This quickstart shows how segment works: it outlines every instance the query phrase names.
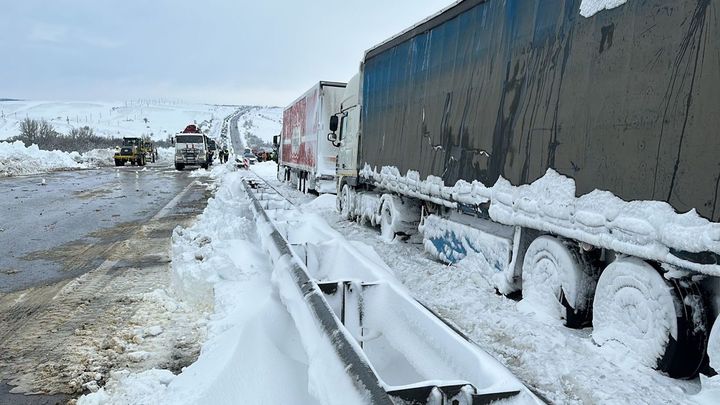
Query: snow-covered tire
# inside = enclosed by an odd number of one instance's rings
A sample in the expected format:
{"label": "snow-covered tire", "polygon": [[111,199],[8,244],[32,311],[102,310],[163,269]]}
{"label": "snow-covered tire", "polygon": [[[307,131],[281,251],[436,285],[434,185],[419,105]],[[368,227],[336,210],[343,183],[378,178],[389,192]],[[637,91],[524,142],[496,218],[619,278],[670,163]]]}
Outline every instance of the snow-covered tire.
{"label": "snow-covered tire", "polygon": [[591,321],[591,302],[595,286],[595,280],[588,274],[590,269],[586,269],[587,264],[578,251],[556,237],[544,235],[533,240],[526,251],[522,267],[522,290],[523,300],[529,306],[557,319],[564,319],[566,326],[575,328],[583,326]]}
{"label": "snow-covered tire", "polygon": [[352,203],[353,197],[351,188],[348,184],[344,184],[339,195],[336,198],[336,202],[337,210],[340,214],[342,218],[349,220],[353,220],[353,210]]}
{"label": "snow-covered tire", "polygon": [[707,344],[707,330],[705,308],[701,293],[692,281],[668,281],[651,265],[639,259],[630,257],[619,259],[608,265],[599,278],[594,299],[593,340],[601,346],[615,341],[633,353],[642,364],[664,371],[674,377],[690,377],[696,375],[704,360],[705,348]]}
{"label": "snow-covered tire", "polygon": [[382,239],[386,242],[391,242],[395,237],[397,230],[397,224],[394,222],[397,221],[397,216],[392,199],[389,199],[382,203],[380,210],[380,227],[381,235]]}
{"label": "snow-covered tire", "polygon": [[411,199],[402,199],[397,196],[389,194],[383,194],[380,200],[380,209],[379,214],[380,222],[381,237],[384,241],[389,242],[393,241],[396,236],[401,236],[406,239],[410,236],[417,233],[420,217],[420,209],[419,203]]}

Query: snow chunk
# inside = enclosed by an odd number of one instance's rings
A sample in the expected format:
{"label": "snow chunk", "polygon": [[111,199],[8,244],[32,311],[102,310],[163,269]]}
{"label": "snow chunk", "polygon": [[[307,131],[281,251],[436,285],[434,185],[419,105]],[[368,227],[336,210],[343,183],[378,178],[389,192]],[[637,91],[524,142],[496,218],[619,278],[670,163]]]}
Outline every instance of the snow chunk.
{"label": "snow chunk", "polygon": [[603,10],[607,10],[615,8],[625,4],[628,0],[582,0],[580,8],[580,14],[584,17],[588,18],[599,12]]}

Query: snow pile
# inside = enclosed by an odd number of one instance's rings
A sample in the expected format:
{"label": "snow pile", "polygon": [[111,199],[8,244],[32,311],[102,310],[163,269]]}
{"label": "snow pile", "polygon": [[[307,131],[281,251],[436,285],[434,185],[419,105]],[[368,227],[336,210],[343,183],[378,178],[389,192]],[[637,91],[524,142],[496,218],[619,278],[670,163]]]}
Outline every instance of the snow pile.
{"label": "snow pile", "polygon": [[0,142],[0,176],[8,176],[41,173],[56,170],[85,168],[89,166],[78,162],[75,158],[78,154],[71,154],[59,151],[48,151],[40,150],[35,144],[29,147],[25,147],[22,141],[16,141],[12,143]]}
{"label": "snow pile", "polygon": [[[207,319],[207,337],[198,360],[176,376],[165,370],[151,370],[139,373],[115,372],[107,384],[95,393],[80,398],[78,404],[109,404],[149,403],[156,404],[241,403],[317,403],[307,392],[307,359],[292,321],[273,289],[270,280],[271,266],[256,239],[255,224],[241,182],[241,173],[231,171],[231,165],[220,165],[204,175],[217,177],[219,188],[195,224],[188,228],[177,228],[173,234],[172,253],[172,287],[184,303],[198,306],[212,312]],[[150,334],[158,331],[147,329]]]}
{"label": "snow pile", "polygon": [[603,10],[607,10],[615,8],[625,4],[628,0],[582,0],[580,7],[580,14],[584,17],[588,18],[599,12]]}
{"label": "snow pile", "polygon": [[76,152],[48,151],[39,149],[35,144],[27,147],[20,141],[10,142],[0,142],[0,177],[34,174],[60,170],[83,169],[105,166],[110,166],[114,164],[112,158],[114,153],[114,149],[95,149],[82,154]]}

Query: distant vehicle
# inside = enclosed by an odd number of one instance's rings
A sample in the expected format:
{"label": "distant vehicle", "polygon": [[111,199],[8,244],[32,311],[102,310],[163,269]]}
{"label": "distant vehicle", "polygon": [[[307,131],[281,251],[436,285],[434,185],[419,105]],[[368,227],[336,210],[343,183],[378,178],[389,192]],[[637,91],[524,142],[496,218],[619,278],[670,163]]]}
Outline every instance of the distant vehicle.
{"label": "distant vehicle", "polygon": [[156,156],[156,151],[152,143],[148,140],[144,140],[137,137],[124,137],[122,146],[114,154],[114,160],[115,166],[124,166],[128,161],[133,165],[143,166],[146,164],[146,160],[149,159],[153,162],[155,162]]}
{"label": "distant vehicle", "polygon": [[244,154],[236,156],[235,161],[236,166],[239,168],[243,167],[247,169],[251,165],[255,165],[258,161],[256,156],[252,153],[244,153]]}
{"label": "distant vehicle", "polygon": [[[175,135],[174,141],[175,145],[175,169],[182,170],[187,166],[198,166],[207,169],[211,161],[210,151],[208,145],[209,138],[205,135],[201,133],[188,132],[184,132]],[[185,130],[192,129],[193,125],[189,125]]]}

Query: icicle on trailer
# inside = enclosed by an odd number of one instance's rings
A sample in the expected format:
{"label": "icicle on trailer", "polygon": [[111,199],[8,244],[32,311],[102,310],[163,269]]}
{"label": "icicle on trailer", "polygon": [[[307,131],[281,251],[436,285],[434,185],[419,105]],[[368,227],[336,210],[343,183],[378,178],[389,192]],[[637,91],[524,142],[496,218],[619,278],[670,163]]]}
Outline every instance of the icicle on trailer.
{"label": "icicle on trailer", "polygon": [[692,377],[709,366],[719,368],[720,354],[707,349],[720,346],[718,315],[720,308],[720,208],[718,204],[720,129],[720,22],[711,15],[717,10],[718,0],[683,0],[633,1],[585,18],[580,15],[580,1],[500,0],[463,0],[366,52],[358,74],[349,81],[339,110],[330,120],[329,142],[339,145],[337,171],[338,208],[345,217],[380,225],[384,238],[409,237],[419,229],[427,252],[451,264],[471,255],[481,255],[493,270],[496,289],[505,294],[522,293],[520,305],[549,313],[571,327],[593,326],[593,339],[598,345],[619,341],[648,365],[678,377]]}

